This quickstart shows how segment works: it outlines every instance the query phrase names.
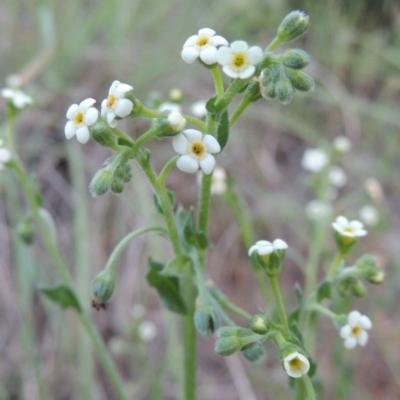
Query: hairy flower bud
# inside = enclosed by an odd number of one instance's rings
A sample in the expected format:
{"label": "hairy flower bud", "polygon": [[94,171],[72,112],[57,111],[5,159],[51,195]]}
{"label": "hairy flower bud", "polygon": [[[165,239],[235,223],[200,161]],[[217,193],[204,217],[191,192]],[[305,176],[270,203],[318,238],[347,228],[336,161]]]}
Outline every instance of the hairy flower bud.
{"label": "hairy flower bud", "polygon": [[228,356],[238,351],[240,351],[243,346],[242,340],[239,337],[235,336],[231,336],[227,337],[223,337],[217,340],[216,344],[215,345],[215,352],[223,356]]}
{"label": "hairy flower bud", "polygon": [[297,10],[298,11],[293,11],[287,15],[281,23],[278,29],[277,34],[278,39],[282,42],[289,42],[297,38],[303,34],[307,29],[309,25],[309,17],[304,12]]}
{"label": "hairy flower bud", "polygon": [[205,336],[209,335],[209,334],[214,332],[218,325],[218,321],[217,321],[213,312],[212,308],[207,305],[201,305],[197,307],[194,316],[194,321],[196,328],[198,332]]}
{"label": "hairy flower bud", "polygon": [[243,355],[246,359],[254,364],[259,364],[265,359],[265,355],[266,355],[264,347],[263,347],[259,345],[256,345],[252,347],[252,348],[241,351]]}
{"label": "hairy flower bud", "polygon": [[95,124],[90,127],[90,131],[92,138],[96,141],[101,145],[105,147],[114,147],[115,143],[115,139],[114,134],[112,128],[108,125],[106,121],[99,119]]}
{"label": "hairy flower bud", "polygon": [[176,111],[164,110],[159,116],[156,121],[156,125],[159,131],[156,137],[174,136],[180,132],[184,129],[186,124],[186,119],[179,113],[181,112]]}
{"label": "hairy flower bud", "polygon": [[293,99],[294,91],[293,86],[291,80],[286,77],[285,77],[278,80],[275,86],[275,95],[281,103],[285,105],[289,104],[292,100]]}
{"label": "hairy flower bud", "polygon": [[250,326],[253,332],[262,335],[266,334],[269,330],[270,326],[270,320],[267,315],[263,314],[258,314],[254,316],[253,316],[250,322]]}
{"label": "hairy flower bud", "polygon": [[310,60],[308,54],[304,51],[300,49],[291,49],[286,51],[282,54],[280,58],[285,67],[287,67],[293,69],[301,69],[308,65],[308,64]]}
{"label": "hairy flower bud", "polygon": [[312,91],[313,91],[315,87],[315,83],[313,78],[309,75],[303,71],[287,68],[285,71],[287,76],[291,82],[292,86],[297,90],[305,92]]}
{"label": "hairy flower bud", "polygon": [[113,180],[113,175],[112,171],[106,168],[102,168],[104,169],[99,170],[92,179],[92,180],[89,186],[89,190],[90,192],[93,197],[100,196],[106,193],[109,189],[112,184]]}
{"label": "hairy flower bud", "polygon": [[92,290],[92,295],[97,304],[102,305],[106,303],[111,297],[113,293],[115,285],[115,275],[113,269],[105,269],[98,274],[94,279],[92,283],[91,292]]}

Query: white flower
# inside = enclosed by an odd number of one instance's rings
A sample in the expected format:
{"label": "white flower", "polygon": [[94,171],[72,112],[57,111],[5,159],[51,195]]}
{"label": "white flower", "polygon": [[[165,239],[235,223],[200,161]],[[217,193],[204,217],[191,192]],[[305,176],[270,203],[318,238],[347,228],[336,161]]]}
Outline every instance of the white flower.
{"label": "white flower", "polygon": [[377,203],[379,203],[383,202],[385,196],[383,191],[382,186],[378,180],[376,178],[370,177],[371,178],[367,178],[364,184],[366,190],[371,199]]}
{"label": "white flower", "polygon": [[11,160],[11,154],[9,150],[5,148],[1,147],[3,146],[3,142],[4,141],[0,140],[0,170],[2,170],[4,169],[4,165]]}
{"label": "white flower", "polygon": [[340,167],[336,166],[333,166],[329,169],[328,174],[328,179],[330,183],[334,186],[341,188],[341,187],[345,186],[348,180],[347,175],[344,170]]}
{"label": "white flower", "polygon": [[89,140],[90,136],[89,128],[87,128],[97,122],[99,113],[96,108],[92,107],[96,100],[89,98],[81,102],[79,105],[75,104],[71,105],[68,110],[66,115],[69,120],[65,126],[65,134],[67,139],[71,139],[72,137],[76,135],[77,139],[80,143],[85,144]]}
{"label": "white flower", "polygon": [[174,149],[180,156],[177,162],[177,167],[181,170],[188,173],[196,173],[200,167],[204,174],[209,174],[213,171],[215,164],[215,157],[211,154],[220,153],[221,148],[217,140],[212,136],[208,134],[203,136],[201,132],[193,129],[187,129],[174,137],[172,142]]}
{"label": "white flower", "polygon": [[222,69],[227,76],[234,78],[246,79],[252,76],[255,71],[255,65],[261,61],[263,57],[263,52],[261,48],[257,46],[255,46],[248,48],[248,44],[244,41],[236,41],[231,43],[230,47],[224,46],[218,49],[217,60],[219,64],[223,65]]}
{"label": "white flower", "polygon": [[[211,186],[211,195],[222,195],[226,192],[227,188],[227,181],[226,183],[227,175],[225,169],[217,166],[215,168],[213,172]],[[197,177],[198,183],[200,186],[202,177],[202,173],[203,172],[199,171]]]}
{"label": "white flower", "polygon": [[346,153],[350,151],[352,146],[351,142],[350,141],[347,137],[343,136],[339,136],[335,138],[333,142],[333,145],[336,150],[341,153]]}
{"label": "white flower", "polygon": [[306,170],[316,173],[320,171],[328,164],[329,160],[327,155],[323,149],[319,148],[310,148],[305,151],[301,163],[302,167]]}
{"label": "white flower", "polygon": [[338,216],[336,221],[332,223],[333,228],[341,235],[343,236],[355,238],[356,237],[361,237],[367,235],[367,231],[364,229],[364,225],[359,221],[356,220],[350,221],[344,216]]}
{"label": "white flower", "polygon": [[180,112],[178,113],[182,112],[182,108],[179,104],[171,102],[163,102],[158,108],[159,111],[167,111],[165,110]]}
{"label": "white flower", "polygon": [[145,342],[149,342],[153,340],[157,335],[157,330],[156,326],[153,322],[149,321],[143,321],[138,327],[138,335],[141,340]]}
{"label": "white flower", "polygon": [[379,213],[376,207],[375,207],[371,205],[366,205],[361,208],[359,212],[360,218],[365,224],[370,226],[374,226],[378,223],[379,219]]}
{"label": "white flower", "polygon": [[107,119],[109,126],[115,128],[118,122],[115,117],[123,118],[127,117],[131,112],[133,108],[133,103],[131,100],[124,98],[125,94],[133,89],[133,87],[127,84],[122,83],[116,79],[112,84],[109,90],[109,94],[107,98],[102,101],[101,108],[101,115]]}
{"label": "white flower", "polygon": [[298,352],[293,352],[286,356],[283,361],[285,371],[290,377],[295,378],[299,378],[302,376],[307,374],[310,368],[310,364],[308,359],[302,354]]}
{"label": "white flower", "polygon": [[344,344],[346,348],[350,349],[354,348],[357,344],[363,346],[367,343],[368,339],[368,333],[365,331],[372,328],[372,323],[370,319],[366,316],[357,311],[351,311],[348,316],[348,324],[344,326],[340,330],[340,335],[344,340]]}
{"label": "white flower", "polygon": [[228,46],[228,41],[221,36],[215,35],[215,31],[209,28],[205,28],[199,30],[197,35],[194,35],[188,38],[186,42],[184,43],[183,48],[181,55],[182,59],[187,63],[192,63],[199,57],[206,65],[211,65],[217,62],[217,46],[223,45]]}
{"label": "white flower", "polygon": [[33,99],[22,91],[17,89],[6,88],[1,91],[1,96],[5,99],[10,100],[14,106],[18,109],[22,109],[28,105],[33,103]]}
{"label": "white flower", "polygon": [[198,118],[203,118],[205,117],[207,113],[206,106],[206,102],[205,100],[201,100],[196,102],[191,105],[191,110],[192,114]]}
{"label": "white flower", "polygon": [[167,118],[169,123],[169,125],[174,132],[179,132],[183,130],[186,124],[186,120],[179,112],[173,111],[171,112],[170,112]]}
{"label": "white flower", "polygon": [[306,206],[306,213],[307,217],[311,220],[318,220],[322,218],[324,218],[328,216],[332,213],[332,207],[329,203],[319,200],[311,200]]}
{"label": "white flower", "polygon": [[272,243],[268,241],[264,240],[257,241],[254,245],[250,247],[248,254],[250,257],[255,250],[260,256],[263,256],[268,255],[277,250],[284,250],[288,248],[288,246],[286,242],[280,239],[275,239]]}

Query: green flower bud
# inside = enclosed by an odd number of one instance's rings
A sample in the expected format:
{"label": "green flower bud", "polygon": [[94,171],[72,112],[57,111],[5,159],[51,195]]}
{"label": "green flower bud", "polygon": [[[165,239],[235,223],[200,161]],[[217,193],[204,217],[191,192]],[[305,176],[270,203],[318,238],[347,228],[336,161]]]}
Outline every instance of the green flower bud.
{"label": "green flower bud", "polygon": [[308,64],[310,60],[308,54],[304,51],[300,49],[291,49],[286,51],[281,55],[280,59],[286,68],[287,67],[293,69],[301,69],[308,65]]}
{"label": "green flower bud", "polygon": [[24,218],[18,225],[17,230],[18,235],[24,244],[30,245],[33,241],[34,237],[34,230],[32,222],[32,216],[30,215]]}
{"label": "green flower bud", "polygon": [[90,132],[93,139],[103,146],[113,148],[115,145],[115,138],[114,133],[111,127],[103,119],[99,119],[95,124],[90,127]]}
{"label": "green flower bud", "polygon": [[183,96],[182,90],[178,88],[174,88],[170,90],[169,94],[169,98],[174,102],[179,102],[182,100]]}
{"label": "green flower bud", "polygon": [[216,333],[217,337],[221,338],[226,337],[234,336],[238,336],[238,331],[243,328],[240,328],[236,326],[226,326],[219,328]]}
{"label": "green flower bud", "polygon": [[124,185],[122,181],[118,179],[114,179],[111,185],[111,191],[117,194],[122,193],[124,189]]}
{"label": "green flower bud", "polygon": [[205,336],[209,335],[209,334],[214,332],[217,327],[218,323],[213,312],[212,308],[206,305],[200,305],[196,310],[194,316],[194,321],[196,328],[198,332]]}
{"label": "green flower bud", "polygon": [[128,164],[128,160],[125,160],[118,165],[114,172],[114,177],[126,183],[130,181],[132,177],[131,168],[130,164]]}
{"label": "green flower bud", "polygon": [[307,29],[309,25],[309,17],[304,12],[297,10],[298,11],[293,11],[286,16],[281,23],[278,29],[277,34],[278,39],[282,42],[289,42],[301,36]]}
{"label": "green flower bud", "polygon": [[242,341],[239,337],[235,336],[231,336],[227,337],[223,337],[217,340],[216,344],[215,345],[215,352],[223,356],[228,356],[238,351],[240,351],[243,346]]}
{"label": "green flower bud", "polygon": [[342,235],[338,232],[335,231],[335,240],[338,248],[340,252],[344,255],[346,255],[356,243],[358,238],[354,237],[346,236]]}
{"label": "green flower bud", "polygon": [[270,326],[270,320],[268,316],[264,314],[258,314],[254,316],[253,316],[250,322],[250,324],[252,331],[258,334],[262,335],[266,334],[269,330]]}
{"label": "green flower bud", "polygon": [[143,108],[143,104],[136,98],[134,96],[132,93],[128,92],[129,93],[125,93],[125,98],[130,100],[133,104],[133,108],[130,114],[128,115],[133,118],[134,118],[138,117],[142,115]]}
{"label": "green flower bud", "polygon": [[370,269],[363,274],[364,277],[369,283],[374,284],[380,284],[384,282],[385,278],[385,272],[380,268],[376,268],[374,269]]}
{"label": "green flower bud", "polygon": [[345,298],[350,297],[353,293],[354,295],[353,288],[357,283],[357,279],[356,278],[351,276],[343,279],[339,281],[336,285],[336,289],[340,296]]}
{"label": "green flower bud", "polygon": [[255,364],[259,364],[265,359],[266,353],[264,347],[260,346],[261,345],[257,345],[249,349],[245,350],[242,351],[243,356],[249,361]]}
{"label": "green flower bud", "polygon": [[284,77],[286,78],[279,79],[275,86],[275,94],[278,99],[282,104],[286,105],[290,103],[292,101],[294,93],[294,91],[293,86],[289,78]]}
{"label": "green flower bud", "polygon": [[113,182],[113,172],[106,168],[102,168],[104,169],[99,170],[92,179],[89,186],[89,190],[91,194],[93,197],[100,196],[106,193],[109,189]]}
{"label": "green flower bud", "polygon": [[315,87],[315,83],[313,78],[311,76],[304,72],[299,70],[295,70],[287,68],[286,70],[286,74],[287,76],[290,80],[294,88],[300,91],[306,92],[311,91],[313,91]]}
{"label": "green flower bud", "polygon": [[364,297],[366,294],[366,290],[365,286],[362,282],[358,280],[353,286],[352,288],[352,292],[354,296],[359,297]]}
{"label": "green flower bud", "polygon": [[115,285],[115,272],[111,269],[105,269],[100,272],[93,280],[91,289],[94,300],[98,305],[102,305],[106,303],[111,297],[113,293]]}
{"label": "green flower bud", "polygon": [[179,112],[166,110],[161,113],[157,119],[155,123],[158,130],[157,137],[174,136],[180,132],[184,129],[186,124],[186,120]]}

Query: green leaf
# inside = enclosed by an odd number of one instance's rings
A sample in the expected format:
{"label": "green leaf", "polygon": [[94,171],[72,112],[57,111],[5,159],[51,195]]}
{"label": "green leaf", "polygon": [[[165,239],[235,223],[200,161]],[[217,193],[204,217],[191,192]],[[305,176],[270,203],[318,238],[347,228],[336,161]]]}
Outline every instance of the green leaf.
{"label": "green leaf", "polygon": [[[153,197],[155,207],[157,212],[158,212],[161,214],[163,214],[163,210],[160,202],[157,195],[155,193]],[[172,205],[174,202],[174,194],[170,191],[167,192],[171,203]]]}
{"label": "green leaf", "polygon": [[183,255],[178,255],[171,260],[167,263],[165,265],[160,274],[161,275],[168,277],[176,277],[181,278],[185,271],[185,268],[188,268],[187,265],[191,260],[189,256]]}
{"label": "green leaf", "polygon": [[185,304],[181,295],[179,278],[175,277],[168,276],[164,276],[162,272],[165,266],[165,263],[159,263],[149,259],[150,269],[149,273],[147,275],[147,280],[151,287],[155,288],[158,292],[164,307],[171,311],[181,314],[186,314],[186,308]]}
{"label": "green leaf", "polygon": [[317,301],[320,302],[325,299],[327,299],[331,298],[331,284],[329,281],[325,281],[318,287],[317,292]]}
{"label": "green leaf", "polygon": [[76,309],[79,313],[83,312],[81,306],[73,290],[69,286],[64,284],[61,284],[56,286],[44,286],[40,285],[38,288],[41,292],[51,300],[58,304],[61,308],[65,309],[70,307]]}
{"label": "green leaf", "polygon": [[215,119],[218,120],[219,114],[219,112],[215,106],[215,101],[216,103],[217,96],[215,96],[211,98],[206,102],[206,107],[205,105],[206,110],[216,117]]}
{"label": "green leaf", "polygon": [[301,287],[297,282],[295,285],[295,292],[297,300],[298,305],[302,306],[304,299],[303,291]]}
{"label": "green leaf", "polygon": [[293,322],[290,327],[291,333],[291,341],[296,344],[303,348],[304,348],[303,340],[302,335],[298,327],[297,323]]}
{"label": "green leaf", "polygon": [[222,113],[222,114],[219,121],[217,133],[217,139],[221,147],[221,150],[225,147],[228,141],[229,135],[229,119],[228,112],[227,110]]}

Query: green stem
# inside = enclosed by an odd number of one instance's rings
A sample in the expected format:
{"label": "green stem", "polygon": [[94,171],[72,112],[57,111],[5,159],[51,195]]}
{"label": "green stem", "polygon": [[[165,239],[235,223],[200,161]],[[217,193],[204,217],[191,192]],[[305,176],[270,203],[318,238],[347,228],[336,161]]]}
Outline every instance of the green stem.
{"label": "green stem", "polygon": [[141,111],[141,116],[151,118],[157,118],[160,114],[161,113],[160,111],[151,109],[144,106],[143,107]]}
{"label": "green stem", "polygon": [[116,128],[114,128],[113,131],[116,136],[125,140],[130,143],[131,143],[132,147],[135,145],[135,141],[128,135],[124,132]]}
{"label": "green stem", "polygon": [[206,124],[202,121],[194,117],[186,115],[183,115],[187,122],[198,127],[202,132],[206,132]]}
{"label": "green stem", "polygon": [[310,378],[308,374],[302,376],[302,380],[306,389],[307,395],[308,400],[316,400],[316,396],[314,388]]}
{"label": "green stem", "polygon": [[117,245],[114,249],[109,258],[105,267],[105,269],[110,269],[115,272],[115,267],[118,260],[123,251],[125,250],[132,240],[145,233],[150,232],[159,232],[164,234],[168,234],[166,229],[162,227],[156,226],[148,226],[150,227],[140,228],[126,235]]}
{"label": "green stem", "polygon": [[179,156],[176,156],[169,160],[164,166],[162,170],[159,175],[158,180],[161,185],[165,185],[165,181],[168,175],[171,170],[176,164],[177,160],[178,160]]}
{"label": "green stem", "polygon": [[342,261],[343,260],[344,254],[340,252],[338,252],[333,262],[327,275],[327,280],[332,280],[335,276]]}
{"label": "green stem", "polygon": [[215,104],[216,109],[220,112],[223,112],[228,106],[236,95],[247,85],[249,80],[234,79],[223,95],[219,98],[218,99]]}
{"label": "green stem", "polygon": [[182,317],[183,326],[184,344],[184,396],[185,400],[196,400],[196,331],[194,323],[193,311]]}
{"label": "green stem", "polygon": [[316,311],[326,316],[334,321],[338,320],[337,319],[337,314],[333,312],[325,307],[317,303],[313,303],[308,306],[307,307],[308,310],[311,310]]}
{"label": "green stem", "polygon": [[225,297],[226,298],[218,298],[218,303],[225,309],[234,313],[239,316],[248,321],[250,321],[252,317],[253,316],[241,308],[232,303]]}
{"label": "green stem", "polygon": [[210,70],[213,76],[215,88],[215,93],[216,91],[217,98],[219,98],[224,94],[224,90],[223,83],[220,71],[218,64],[214,64],[211,68]]}
{"label": "green stem", "polygon": [[199,213],[199,229],[207,236],[208,227],[209,211],[209,206],[211,194],[212,173],[207,175],[203,174],[201,188],[200,196]]}
{"label": "green stem", "polygon": [[235,122],[248,106],[251,102],[249,98],[244,97],[241,101],[241,102],[236,109],[232,115],[230,119],[230,126],[232,126]]}
{"label": "green stem", "polygon": [[280,320],[283,327],[284,332],[284,336],[286,340],[289,340],[290,334],[290,332],[287,318],[281,293],[278,278],[278,276],[272,275],[268,275],[273,291],[278,310]]}
{"label": "green stem", "polygon": [[139,137],[136,141],[134,147],[135,150],[139,150],[142,144],[151,139],[155,137],[159,132],[158,128],[154,125],[146,132]]}
{"label": "green stem", "polygon": [[270,43],[266,49],[266,51],[270,51],[275,49],[276,48],[282,43],[280,39],[277,37],[275,37],[271,43]]}
{"label": "green stem", "polygon": [[14,133],[15,115],[15,109],[14,111],[11,105],[7,105],[7,142],[6,144],[8,149],[11,153],[15,153]]}

